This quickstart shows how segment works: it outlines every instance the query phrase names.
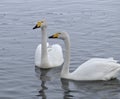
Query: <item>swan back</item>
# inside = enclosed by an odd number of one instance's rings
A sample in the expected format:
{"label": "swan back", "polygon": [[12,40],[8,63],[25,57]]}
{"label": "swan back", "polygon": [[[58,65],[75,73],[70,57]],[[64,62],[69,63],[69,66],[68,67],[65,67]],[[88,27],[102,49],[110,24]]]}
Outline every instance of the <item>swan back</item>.
{"label": "swan back", "polygon": [[62,49],[60,45],[56,44],[55,44],[51,46],[49,46],[48,51],[48,58],[51,66],[58,66],[62,65],[64,61],[63,56]]}
{"label": "swan back", "polygon": [[[110,59],[98,58],[94,58],[92,59],[91,59],[84,63],[79,66],[75,71],[70,74],[70,78],[71,77],[77,80],[109,80],[113,78],[116,78],[118,73],[120,70],[120,64],[117,63],[116,60]],[[80,76],[77,76],[78,75]]]}

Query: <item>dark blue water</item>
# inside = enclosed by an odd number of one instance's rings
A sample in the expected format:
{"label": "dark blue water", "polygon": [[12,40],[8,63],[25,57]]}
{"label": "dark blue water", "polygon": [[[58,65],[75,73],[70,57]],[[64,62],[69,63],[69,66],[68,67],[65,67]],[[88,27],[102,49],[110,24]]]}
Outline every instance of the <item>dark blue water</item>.
{"label": "dark blue water", "polygon": [[[89,59],[95,57],[102,57],[106,58],[109,57],[113,57],[120,61],[120,1],[118,0],[1,0],[0,3],[0,99],[81,99],[119,99],[120,95],[120,81],[118,76],[118,80],[109,81],[103,82],[105,81],[89,82],[79,82],[60,79],[60,75],[61,67],[48,70],[40,70],[39,68],[35,68],[34,61],[34,53],[37,46],[41,40],[40,30],[33,31],[32,29],[36,22],[46,17],[48,24],[48,35],[61,31],[65,31],[69,33],[71,38],[71,61],[70,70],[72,71],[77,68],[80,64]],[[49,40],[50,43],[60,43],[64,48],[64,42],[57,40]]]}

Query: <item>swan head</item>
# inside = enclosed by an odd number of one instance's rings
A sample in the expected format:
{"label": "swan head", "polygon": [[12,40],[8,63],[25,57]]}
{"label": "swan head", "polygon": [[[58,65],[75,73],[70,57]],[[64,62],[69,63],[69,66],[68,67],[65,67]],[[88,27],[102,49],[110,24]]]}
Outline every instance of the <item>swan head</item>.
{"label": "swan head", "polygon": [[68,38],[68,34],[65,32],[58,32],[48,37],[49,38],[50,38],[57,39],[55,38],[64,40],[67,38]]}
{"label": "swan head", "polygon": [[35,29],[40,28],[47,27],[47,24],[45,19],[42,20],[37,22],[37,24],[32,28]]}

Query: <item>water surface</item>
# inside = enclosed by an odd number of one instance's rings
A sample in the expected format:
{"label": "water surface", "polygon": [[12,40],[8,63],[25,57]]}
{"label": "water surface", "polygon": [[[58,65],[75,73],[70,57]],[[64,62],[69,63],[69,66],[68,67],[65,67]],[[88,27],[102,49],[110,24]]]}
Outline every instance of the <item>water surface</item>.
{"label": "water surface", "polygon": [[[41,70],[35,67],[34,62],[34,53],[37,46],[41,41],[41,37],[39,29],[33,31],[32,29],[36,22],[42,19],[42,18],[46,18],[48,23],[48,35],[52,34],[59,31],[65,31],[69,33],[71,38],[71,60],[70,71],[72,71],[78,67],[81,64],[87,60],[94,57],[101,57],[105,58],[109,57],[113,57],[117,60],[120,60],[120,10],[120,1],[118,0],[58,0],[1,0],[0,5],[0,50],[0,65],[1,63],[0,70],[0,99],[81,99],[79,98],[86,99],[119,99],[120,95],[119,90],[120,92],[120,80],[119,82],[120,75],[117,80],[110,81],[84,82],[79,82],[60,79],[60,75],[61,67],[56,68],[48,70]],[[64,43],[59,40],[49,40],[50,43],[59,43],[64,47]]]}

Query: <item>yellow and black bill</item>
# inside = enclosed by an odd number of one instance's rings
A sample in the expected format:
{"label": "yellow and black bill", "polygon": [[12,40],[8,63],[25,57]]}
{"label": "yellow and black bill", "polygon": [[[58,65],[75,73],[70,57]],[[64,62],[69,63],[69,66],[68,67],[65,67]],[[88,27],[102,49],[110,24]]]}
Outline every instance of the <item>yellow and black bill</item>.
{"label": "yellow and black bill", "polygon": [[49,38],[59,38],[59,34],[61,33],[57,33],[55,34],[54,34],[48,37]]}
{"label": "yellow and black bill", "polygon": [[41,21],[37,22],[37,23],[33,28],[33,29],[40,28],[42,25],[43,21]]}
{"label": "yellow and black bill", "polygon": [[36,24],[33,28],[34,29],[39,28],[39,26],[38,28]]}

